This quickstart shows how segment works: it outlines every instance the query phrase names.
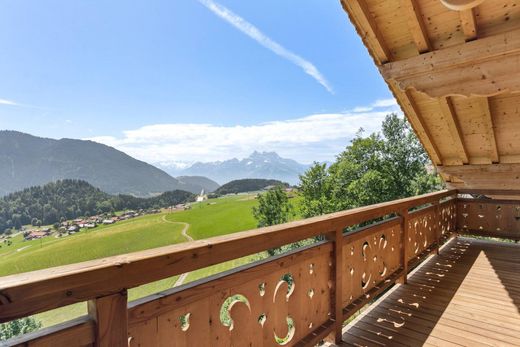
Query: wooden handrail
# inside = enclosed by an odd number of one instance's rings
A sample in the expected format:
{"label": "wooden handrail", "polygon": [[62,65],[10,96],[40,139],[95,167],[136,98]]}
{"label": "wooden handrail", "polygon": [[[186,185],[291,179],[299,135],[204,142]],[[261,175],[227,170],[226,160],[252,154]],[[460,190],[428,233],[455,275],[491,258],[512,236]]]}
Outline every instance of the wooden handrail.
{"label": "wooden handrail", "polygon": [[189,271],[202,268],[315,236],[327,234],[346,227],[403,210],[422,205],[457,194],[455,189],[437,192],[368,206],[275,226],[247,231],[133,253],[64,266],[3,277],[0,280],[0,323],[20,317],[99,297],[115,294],[127,289]]}
{"label": "wooden handrail", "polygon": [[[89,315],[87,319],[91,322],[96,346],[126,346],[126,336],[135,336],[136,324],[144,324],[163,312],[180,312],[178,307],[198,305],[209,295],[222,295],[232,283],[254,283],[274,269],[280,274],[298,268],[299,277],[309,270],[305,258],[320,263],[319,282],[313,284],[321,288],[317,299],[328,297],[326,306],[318,306],[321,313],[319,326],[310,330],[305,337],[299,329],[298,345],[314,345],[329,334],[336,341],[340,340],[343,320],[401,277],[405,279],[408,265],[438,246],[440,239],[440,211],[455,207],[454,200],[439,202],[448,197],[456,197],[457,190],[447,190],[439,192],[377,204],[285,224],[133,253],[0,278],[0,323],[78,302],[89,301]],[[236,269],[221,277],[212,276],[191,285],[151,296],[127,311],[126,290],[140,285],[277,247],[319,235],[326,235],[326,241],[260,262]],[[370,279],[364,275],[354,283],[366,281],[361,287],[354,288],[346,275],[354,274],[348,269],[356,264],[356,276],[365,271],[371,272]],[[345,228],[390,215],[397,216],[344,234]],[[56,327],[43,335],[27,336],[28,340],[58,338],[60,330]],[[377,270],[366,261],[375,262],[381,256],[380,264],[385,270]],[[420,231],[414,229],[409,240],[407,235],[412,224],[416,226],[420,223]],[[329,304],[329,317],[323,315]],[[311,275],[306,281],[317,281]],[[366,259],[365,248],[371,255]],[[298,300],[302,300],[302,293],[300,289]],[[444,227],[451,223],[445,220]],[[352,258],[356,248],[356,258]]]}

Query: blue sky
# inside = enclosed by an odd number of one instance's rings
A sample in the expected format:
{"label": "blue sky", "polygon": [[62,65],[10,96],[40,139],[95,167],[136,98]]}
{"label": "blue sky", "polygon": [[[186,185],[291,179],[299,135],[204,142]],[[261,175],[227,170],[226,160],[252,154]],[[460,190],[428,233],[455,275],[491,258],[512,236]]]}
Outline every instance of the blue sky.
{"label": "blue sky", "polygon": [[240,0],[125,1],[77,0],[5,0],[0,11],[0,129],[11,129],[47,137],[91,138],[113,146],[146,161],[169,163],[220,160],[232,157],[244,157],[251,150],[275,150],[281,154],[304,162],[332,159],[361,126],[369,130],[377,130],[384,113],[397,109],[391,95],[338,1],[311,0],[307,1],[281,0],[246,1]]}

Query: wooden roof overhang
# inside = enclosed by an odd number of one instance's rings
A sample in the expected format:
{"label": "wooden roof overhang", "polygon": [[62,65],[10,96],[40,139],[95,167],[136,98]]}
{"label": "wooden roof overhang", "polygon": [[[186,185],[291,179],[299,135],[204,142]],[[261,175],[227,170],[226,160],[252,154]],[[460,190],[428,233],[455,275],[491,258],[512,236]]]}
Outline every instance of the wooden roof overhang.
{"label": "wooden roof overhang", "polygon": [[500,189],[520,189],[520,0],[340,0],[343,6],[387,83],[436,167],[448,185],[454,188]]}

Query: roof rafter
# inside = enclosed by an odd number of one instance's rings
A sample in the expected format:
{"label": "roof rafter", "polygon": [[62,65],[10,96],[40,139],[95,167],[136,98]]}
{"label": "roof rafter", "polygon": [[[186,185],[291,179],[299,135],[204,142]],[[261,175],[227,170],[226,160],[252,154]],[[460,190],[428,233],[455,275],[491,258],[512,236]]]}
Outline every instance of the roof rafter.
{"label": "roof rafter", "polygon": [[478,101],[480,101],[482,111],[485,115],[484,120],[486,122],[485,127],[488,131],[488,136],[490,143],[491,151],[490,156],[493,163],[499,162],[498,147],[494,130],[494,125],[488,98],[482,98]]}
{"label": "roof rafter", "polygon": [[419,53],[423,53],[428,52],[433,50],[426,29],[420,10],[420,8],[416,0],[401,0],[401,5],[406,14],[409,29],[412,35],[417,48]]}
{"label": "roof rafter", "polygon": [[342,5],[352,18],[356,25],[358,32],[369,48],[370,48],[380,64],[393,60],[393,54],[384,43],[385,42],[374,18],[370,12],[365,0],[341,0]]}
{"label": "roof rafter", "polygon": [[[437,158],[436,162],[441,163],[443,162],[443,159],[438,148],[433,139],[432,135],[424,121],[419,108],[416,104],[413,96],[410,91],[405,92],[406,100],[409,106],[410,106],[414,113],[421,129],[425,134],[427,138],[433,152],[432,154]],[[435,160],[435,158],[432,159]]]}
{"label": "roof rafter", "polygon": [[461,154],[461,161],[465,164],[469,163],[469,157],[467,148],[465,144],[463,135],[454,106],[450,97],[444,97],[439,99],[439,104],[445,119],[447,125],[455,144],[459,146],[461,150],[457,152]]}
{"label": "roof rafter", "polygon": [[468,9],[459,12],[459,14],[463,31],[466,37],[466,41],[476,40],[478,35],[478,30],[475,15],[474,9]]}

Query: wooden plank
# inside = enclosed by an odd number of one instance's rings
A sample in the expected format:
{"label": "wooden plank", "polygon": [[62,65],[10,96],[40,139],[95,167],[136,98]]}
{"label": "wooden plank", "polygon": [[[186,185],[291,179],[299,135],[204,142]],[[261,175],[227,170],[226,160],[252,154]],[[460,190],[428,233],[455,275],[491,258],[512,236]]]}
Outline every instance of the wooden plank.
{"label": "wooden plank", "polygon": [[401,241],[401,247],[400,251],[401,255],[401,260],[400,261],[402,265],[403,269],[403,276],[399,279],[399,283],[406,284],[407,280],[408,270],[408,248],[407,246],[409,238],[409,213],[407,209],[403,209],[405,210],[400,211],[401,230],[403,230]]}
{"label": "wooden plank", "polygon": [[478,35],[475,13],[473,9],[468,9],[459,12],[462,28],[466,38],[466,41],[471,41],[477,39],[477,35]]}
{"label": "wooden plank", "polygon": [[341,0],[341,4],[356,25],[357,32],[362,38],[366,45],[373,53],[372,55],[377,58],[378,63],[385,63],[393,59],[392,53],[385,44],[385,42],[376,22],[369,9],[365,0]]}
{"label": "wooden plank", "polygon": [[419,56],[388,63],[379,68],[385,80],[395,80],[401,90],[414,89],[433,97],[456,96],[492,96],[509,91],[513,92],[520,91],[520,68],[517,62],[520,57],[520,29],[518,29],[443,49],[423,54]]}
{"label": "wooden plank", "polygon": [[95,332],[96,336],[95,347],[128,347],[128,324],[127,301],[127,291],[123,292],[90,300],[88,303],[88,308],[89,314],[95,323]]}
{"label": "wooden plank", "polygon": [[425,345],[448,346],[454,345],[489,346],[520,345],[520,314],[517,307],[520,301],[519,280],[516,275],[520,266],[520,245],[483,241],[461,238],[450,243],[450,247],[442,248],[440,256],[431,258],[410,276],[408,285],[395,287],[374,303],[372,308],[344,328],[344,341],[364,345]]}
{"label": "wooden plank", "polygon": [[520,189],[515,190],[511,189],[502,189],[504,190],[498,189],[461,189],[457,191],[460,194],[471,194],[480,195],[507,196],[516,195],[520,196]]}
{"label": "wooden plank", "polygon": [[415,102],[412,91],[406,89],[405,94],[412,109],[420,126],[424,131],[428,142],[431,146],[433,150],[434,154],[439,160],[439,162],[443,163],[443,158],[436,144],[434,139],[425,122],[421,115],[421,111]]}
{"label": "wooden plank", "polygon": [[415,0],[401,0],[401,5],[406,16],[408,20],[408,25],[410,32],[412,35],[418,51],[419,53],[423,53],[428,52],[433,50],[426,29],[422,16],[418,2]]}
{"label": "wooden plank", "polygon": [[[420,141],[434,164],[442,164],[442,160],[439,156],[438,148],[433,144],[431,143],[430,138],[427,134],[428,134],[424,128],[423,120],[416,114],[417,106],[411,95],[408,95],[400,90],[395,83],[389,82],[388,85],[401,106],[413,130],[417,135]],[[412,104],[411,99],[414,103]]]}
{"label": "wooden plank", "polygon": [[373,205],[281,225],[190,242],[76,264],[4,277],[0,279],[1,286],[0,295],[4,304],[0,306],[0,321],[2,322],[97,297],[111,295],[127,289],[189,271],[205,267],[303,239],[327,233],[340,227],[344,227],[390,214],[402,209],[421,205],[456,194],[455,190],[426,194],[421,196]]}
{"label": "wooden plank", "polygon": [[234,283],[240,283],[249,281],[279,271],[289,264],[300,263],[308,260],[321,254],[330,254],[333,250],[332,243],[328,242],[322,242],[315,245],[292,251],[287,254],[280,255],[250,264],[244,265],[234,269],[189,283],[182,286],[177,287],[133,301],[129,305],[129,324],[134,325],[151,319],[157,316],[170,311],[177,307],[189,305],[209,296],[217,291],[221,291],[227,288],[232,287]]}
{"label": "wooden plank", "polygon": [[28,347],[61,346],[78,347],[93,346],[95,339],[94,323],[87,315],[76,319],[47,328],[42,329],[32,333],[25,334],[21,336],[5,341],[5,346]]}
{"label": "wooden plank", "polygon": [[512,164],[500,163],[499,164],[479,165],[475,164],[471,165],[447,166],[438,166],[437,169],[441,174],[449,176],[451,181],[453,177],[457,178],[460,182],[464,183],[460,185],[456,185],[458,189],[488,189],[511,190],[516,190],[520,189],[520,175],[517,173],[520,172],[520,164],[516,163]]}
{"label": "wooden plank", "polygon": [[401,218],[397,217],[392,218],[369,225],[360,228],[354,231],[349,232],[343,235],[343,245],[349,244],[362,238],[364,238],[369,235],[377,233],[383,230],[388,229],[401,224]]}
{"label": "wooden plank", "polygon": [[485,116],[484,123],[483,125],[488,132],[490,140],[491,150],[490,156],[493,163],[499,163],[499,158],[498,147],[496,138],[495,133],[495,126],[493,121],[493,117],[490,110],[489,102],[488,98],[482,98],[479,100],[481,104],[481,108],[484,112]]}
{"label": "wooden plank", "polygon": [[335,322],[334,327],[334,340],[336,343],[340,343],[342,339],[343,317],[343,304],[342,300],[343,286],[343,261],[344,257],[343,250],[343,228],[339,228],[335,230],[334,247],[334,292],[332,301],[334,306],[334,318]]}
{"label": "wooden plank", "polygon": [[466,165],[469,161],[469,157],[467,148],[464,141],[464,138],[457,115],[450,97],[443,97],[438,99],[440,107],[451,136],[454,141],[460,148],[457,152],[461,154],[461,161]]}

